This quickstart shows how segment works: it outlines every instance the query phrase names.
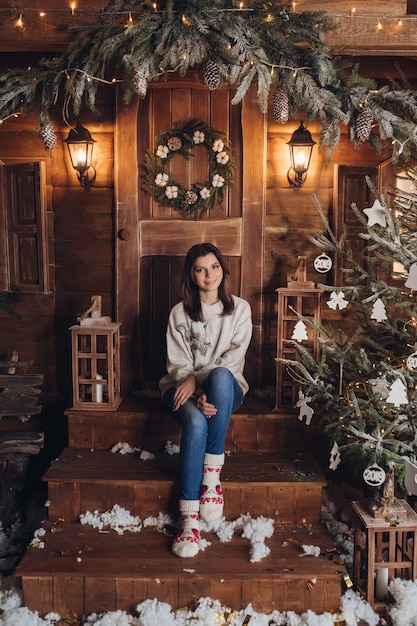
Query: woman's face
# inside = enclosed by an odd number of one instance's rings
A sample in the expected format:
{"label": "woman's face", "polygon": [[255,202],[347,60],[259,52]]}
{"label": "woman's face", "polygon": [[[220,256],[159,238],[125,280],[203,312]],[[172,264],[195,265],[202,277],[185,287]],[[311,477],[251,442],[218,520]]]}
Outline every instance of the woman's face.
{"label": "woman's face", "polygon": [[217,258],[212,252],[204,256],[197,257],[194,263],[192,271],[193,275],[193,279],[199,290],[200,294],[200,299],[203,301],[213,301],[217,300],[218,294],[218,289],[223,279],[223,270]]}

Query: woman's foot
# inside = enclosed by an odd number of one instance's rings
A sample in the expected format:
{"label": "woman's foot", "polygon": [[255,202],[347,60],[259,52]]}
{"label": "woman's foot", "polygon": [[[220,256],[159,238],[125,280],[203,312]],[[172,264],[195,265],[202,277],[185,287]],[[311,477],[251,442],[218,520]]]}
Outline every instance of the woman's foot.
{"label": "woman's foot", "polygon": [[190,501],[180,500],[180,510],[181,514],[180,529],[173,541],[172,552],[177,556],[181,558],[192,558],[199,552],[200,530],[200,520],[199,513],[194,508],[198,508],[199,502],[197,501]]}
{"label": "woman's foot", "polygon": [[219,455],[206,453],[204,459],[203,476],[200,493],[200,506],[199,508],[201,519],[206,522],[211,522],[222,518],[223,514],[224,501],[222,489],[220,481],[220,476],[224,461],[224,454]]}

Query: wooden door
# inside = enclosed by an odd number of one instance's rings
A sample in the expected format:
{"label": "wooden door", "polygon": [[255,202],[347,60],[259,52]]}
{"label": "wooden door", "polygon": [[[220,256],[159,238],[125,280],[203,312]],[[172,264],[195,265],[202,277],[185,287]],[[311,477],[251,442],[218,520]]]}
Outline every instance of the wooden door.
{"label": "wooden door", "polygon": [[[246,373],[252,385],[259,385],[261,354],[261,291],[262,279],[266,121],[259,111],[255,94],[249,94],[243,107],[230,105],[232,94],[227,87],[211,93],[196,74],[186,81],[182,79],[150,85],[145,101],[118,108],[116,135],[116,193],[117,207],[116,286],[117,320],[122,323],[121,334],[122,391],[155,385],[165,368],[165,330],[170,307],[181,299],[180,286],[183,261],[188,248],[197,242],[210,241],[220,248],[228,260],[234,293],[248,299],[252,306],[255,328]],[[235,162],[234,183],[221,207],[217,207],[200,219],[184,219],[181,214],[159,204],[145,191],[143,183],[143,164],[146,150],[153,147],[154,139],[160,132],[195,118],[203,120],[217,130],[225,132],[231,140]],[[181,180],[201,179],[202,163],[197,153],[190,161],[177,157],[175,161],[175,178]],[[244,148],[246,140],[251,147],[246,156]]]}

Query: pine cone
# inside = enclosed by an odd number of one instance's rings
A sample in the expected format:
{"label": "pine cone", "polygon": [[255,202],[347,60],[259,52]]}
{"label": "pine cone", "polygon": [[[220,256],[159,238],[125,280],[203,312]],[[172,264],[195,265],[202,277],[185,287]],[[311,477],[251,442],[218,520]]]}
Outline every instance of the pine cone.
{"label": "pine cone", "polygon": [[277,122],[282,124],[287,122],[289,118],[289,107],[288,96],[287,92],[282,89],[278,89],[274,92],[273,99],[273,113],[274,117]]}
{"label": "pine cone", "polygon": [[148,83],[146,78],[142,71],[138,67],[133,67],[132,70],[133,74],[132,79],[133,86],[136,92],[141,98],[145,98],[147,91],[147,87]]}
{"label": "pine cone", "polygon": [[180,138],[175,136],[171,136],[168,140],[167,143],[168,147],[171,151],[175,151],[180,150],[183,144]]}
{"label": "pine cone", "polygon": [[51,120],[45,119],[40,121],[39,125],[40,129],[40,134],[43,140],[46,150],[54,150],[55,146],[56,146],[57,138],[52,125]]}
{"label": "pine cone", "polygon": [[370,137],[371,133],[372,123],[374,118],[372,110],[370,107],[363,107],[358,113],[355,123],[355,129],[357,138],[361,143],[367,141]]}
{"label": "pine cone", "polygon": [[203,71],[204,81],[210,90],[216,90],[220,85],[221,80],[220,73],[220,69],[218,65],[212,60],[208,60],[204,66]]}
{"label": "pine cone", "polygon": [[188,212],[189,211],[191,206],[197,202],[198,198],[197,194],[192,190],[191,190],[186,191],[186,192],[181,200],[180,204],[180,208],[184,211]]}

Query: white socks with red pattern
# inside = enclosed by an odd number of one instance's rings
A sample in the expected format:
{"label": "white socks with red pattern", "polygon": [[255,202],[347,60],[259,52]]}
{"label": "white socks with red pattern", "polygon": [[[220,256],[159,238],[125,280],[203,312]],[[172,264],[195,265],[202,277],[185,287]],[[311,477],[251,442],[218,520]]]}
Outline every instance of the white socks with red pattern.
{"label": "white socks with red pattern", "polygon": [[199,523],[200,519],[199,514],[199,501],[183,500],[179,500],[179,506],[181,517],[180,529],[173,542],[172,551],[176,556],[183,558],[191,558],[197,555],[199,548],[199,542],[200,538],[199,531]]}
{"label": "white socks with red pattern", "polygon": [[200,508],[199,508],[201,519],[208,523],[222,518],[224,501],[220,480],[220,476],[224,461],[224,454],[216,454],[206,453],[204,459],[203,475],[200,494]]}

